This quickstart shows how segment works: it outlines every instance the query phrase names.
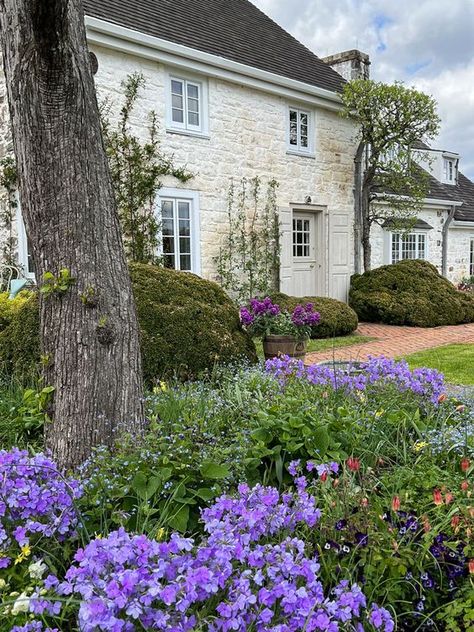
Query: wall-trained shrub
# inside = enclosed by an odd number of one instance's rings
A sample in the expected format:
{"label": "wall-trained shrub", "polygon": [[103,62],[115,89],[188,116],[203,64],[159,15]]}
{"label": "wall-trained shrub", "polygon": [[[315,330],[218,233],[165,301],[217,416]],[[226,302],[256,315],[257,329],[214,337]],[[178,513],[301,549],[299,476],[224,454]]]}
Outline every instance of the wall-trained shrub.
{"label": "wall-trained shrub", "polygon": [[458,291],[453,284],[439,274],[435,266],[423,260],[405,260],[396,264],[384,266],[352,277],[349,302],[361,321],[387,323],[385,324],[429,327],[474,322],[474,296]]}

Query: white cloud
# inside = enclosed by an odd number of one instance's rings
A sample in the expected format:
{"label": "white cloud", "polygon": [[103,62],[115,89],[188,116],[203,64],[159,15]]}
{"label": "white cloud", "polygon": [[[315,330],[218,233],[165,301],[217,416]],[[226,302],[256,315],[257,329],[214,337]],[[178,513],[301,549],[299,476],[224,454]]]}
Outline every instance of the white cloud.
{"label": "white cloud", "polygon": [[317,54],[323,56],[355,47],[369,54],[372,62],[371,73],[373,78],[385,81],[401,80],[431,94],[437,99],[442,120],[442,130],[436,146],[458,152],[462,155],[461,170],[474,180],[474,37],[474,0],[468,0],[364,0],[251,0],[260,8]]}

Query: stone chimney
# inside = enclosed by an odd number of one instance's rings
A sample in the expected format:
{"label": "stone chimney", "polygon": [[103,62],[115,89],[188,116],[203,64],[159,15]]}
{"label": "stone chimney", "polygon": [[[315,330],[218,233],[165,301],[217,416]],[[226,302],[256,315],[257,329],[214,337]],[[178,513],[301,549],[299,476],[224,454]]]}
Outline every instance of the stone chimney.
{"label": "stone chimney", "polygon": [[320,58],[322,61],[329,65],[345,79],[349,81],[356,79],[369,79],[370,73],[370,61],[368,55],[358,50],[355,49]]}

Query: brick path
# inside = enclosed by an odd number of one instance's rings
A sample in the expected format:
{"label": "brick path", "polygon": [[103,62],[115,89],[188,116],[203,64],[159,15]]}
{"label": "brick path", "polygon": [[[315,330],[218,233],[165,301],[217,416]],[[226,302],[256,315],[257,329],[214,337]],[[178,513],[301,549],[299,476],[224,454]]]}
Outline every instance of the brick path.
{"label": "brick path", "polygon": [[376,338],[376,340],[356,345],[318,352],[308,353],[305,360],[306,365],[329,360],[366,360],[369,355],[384,355],[388,357],[395,357],[410,354],[425,349],[453,343],[474,343],[474,323],[465,325],[425,328],[384,325],[380,324],[360,323],[357,332],[362,335]]}

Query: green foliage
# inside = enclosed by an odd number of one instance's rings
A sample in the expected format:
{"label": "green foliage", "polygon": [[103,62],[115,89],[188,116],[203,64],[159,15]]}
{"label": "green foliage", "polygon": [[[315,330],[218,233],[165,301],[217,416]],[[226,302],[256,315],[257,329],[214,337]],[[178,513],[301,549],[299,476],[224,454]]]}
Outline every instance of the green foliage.
{"label": "green foliage", "polygon": [[161,377],[176,373],[183,377],[195,376],[204,370],[210,369],[217,363],[224,363],[240,357],[255,360],[255,348],[251,339],[240,326],[238,311],[231,300],[217,284],[203,279],[191,273],[144,265],[132,264],[130,268],[140,327],[144,374],[145,380],[149,383]]}
{"label": "green foliage", "polygon": [[380,322],[388,324],[430,327],[474,322],[474,298],[468,293],[458,291],[450,282],[440,275],[434,266],[426,261],[416,260],[405,260],[393,265],[384,266],[360,275],[353,275],[350,292],[350,304],[363,322]]}
{"label": "green foliage", "polygon": [[370,230],[373,223],[382,225],[388,218],[400,229],[409,231],[426,196],[428,185],[428,175],[411,160],[411,149],[418,140],[435,138],[439,130],[440,121],[435,100],[430,96],[397,82],[391,85],[370,80],[358,79],[345,84],[342,97],[344,108],[342,115],[355,121],[359,127],[359,138],[365,149],[365,171],[362,184],[362,241],[364,249],[365,270],[370,264]]}
{"label": "green foliage", "polygon": [[238,303],[243,303],[256,296],[267,295],[279,287],[280,251],[280,226],[276,202],[276,190],[279,185],[276,180],[269,180],[264,200],[261,194],[261,181],[258,176],[248,181],[243,177],[237,188],[232,180],[229,187],[227,212],[228,218],[227,230],[216,261],[220,283]]}
{"label": "green foliage", "polygon": [[13,231],[13,227],[17,206],[16,194],[17,182],[17,173],[15,160],[9,156],[0,160],[0,187],[4,188],[6,192],[6,203],[0,214],[0,224],[7,236],[3,239],[1,257],[2,261],[8,265],[17,265],[15,254],[17,241]]}
{"label": "green foliage", "polygon": [[28,383],[37,380],[40,343],[39,336],[39,321],[38,298],[35,292],[24,290],[19,293],[15,299],[9,299],[8,293],[0,293],[0,375],[13,376],[19,381]]}
{"label": "green foliage", "polygon": [[[253,341],[240,325],[238,310],[222,288],[193,274],[142,264],[131,264],[130,269],[141,335],[141,345],[145,381],[150,384],[164,376],[178,375],[184,378],[195,376],[204,370],[211,370],[216,363],[227,362],[239,358],[255,361],[256,355]],[[20,380],[28,380],[37,375],[37,367],[40,360],[38,299],[35,292],[21,292],[17,298],[9,300],[7,294],[0,294],[0,370]],[[107,327],[107,316],[102,316],[98,323],[98,333],[105,334]]]}
{"label": "green foliage", "polygon": [[313,303],[315,311],[319,312],[321,317],[320,323],[312,328],[312,338],[328,338],[347,335],[351,333],[357,329],[358,323],[357,315],[349,306],[342,302],[335,299],[324,297],[293,297],[280,293],[274,293],[271,297],[273,302],[278,304],[283,309],[291,311],[300,303]]}
{"label": "green foliage", "polygon": [[56,296],[60,296],[66,293],[75,283],[75,278],[71,276],[69,269],[61,269],[56,277],[51,271],[44,272],[43,277],[43,283],[40,287],[40,291],[45,297]]}
{"label": "green foliage", "polygon": [[140,73],[132,73],[122,83],[123,93],[123,103],[115,127],[110,120],[111,104],[108,100],[102,104],[101,111],[102,128],[105,146],[109,161],[126,253],[130,260],[145,263],[157,263],[157,249],[159,242],[159,223],[156,213],[156,195],[161,186],[161,178],[170,175],[185,183],[194,176],[183,167],[176,167],[171,156],[165,155],[161,150],[158,138],[158,127],[156,113],[152,111],[149,115],[149,139],[144,141],[133,133],[130,123],[130,119],[137,104],[140,93],[146,82],[145,77]]}

